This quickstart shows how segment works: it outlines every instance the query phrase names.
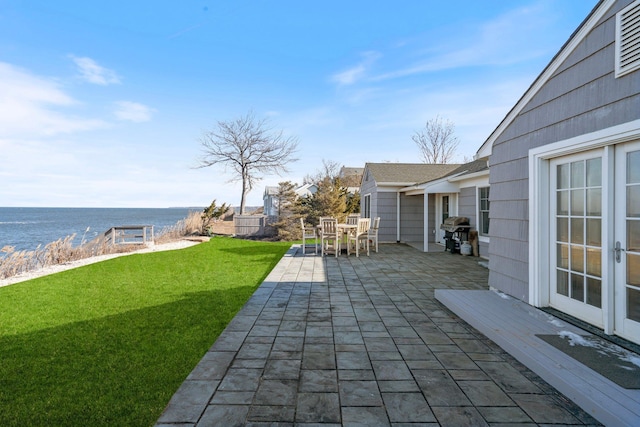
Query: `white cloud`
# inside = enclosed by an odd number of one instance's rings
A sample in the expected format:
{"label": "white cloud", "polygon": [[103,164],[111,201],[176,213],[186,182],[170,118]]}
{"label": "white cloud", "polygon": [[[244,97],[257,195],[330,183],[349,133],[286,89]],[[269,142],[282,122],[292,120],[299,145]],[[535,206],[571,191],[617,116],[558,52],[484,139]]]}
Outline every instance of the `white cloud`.
{"label": "white cloud", "polygon": [[79,118],[64,114],[57,110],[61,107],[69,108],[79,103],[61,89],[59,84],[53,79],[32,74],[28,71],[7,63],[0,62],[0,137],[32,135],[49,136],[64,133],[89,130],[104,127],[105,123],[100,120]]}
{"label": "white cloud", "polygon": [[82,79],[90,83],[105,86],[111,84],[116,84],[120,83],[120,78],[114,71],[100,66],[97,62],[90,58],[86,57],[77,57],[73,55],[68,55],[75,63],[79,69],[80,73]]}
{"label": "white cloud", "polygon": [[149,107],[139,103],[127,101],[120,101],[115,103],[117,108],[114,113],[117,118],[121,120],[136,122],[143,122],[150,121],[153,113],[155,110]]}
{"label": "white cloud", "polygon": [[[547,31],[553,20],[553,13],[548,8],[548,3],[514,9],[494,19],[458,32],[458,37],[448,37],[448,41],[432,47],[426,39],[419,40],[398,46],[399,50],[409,50],[418,42],[422,46],[408,55],[420,58],[401,68],[385,72],[371,78],[372,82],[405,77],[412,75],[466,67],[489,66],[503,66],[521,63],[552,54],[557,50],[557,40],[553,40],[552,32]],[[535,40],[531,40],[531,34],[536,34]],[[535,49],[531,43],[535,43]]]}
{"label": "white cloud", "polygon": [[330,79],[340,85],[350,85],[355,83],[365,77],[368,71],[375,62],[381,57],[380,53],[372,51],[361,53],[362,61],[354,67],[333,75]]}

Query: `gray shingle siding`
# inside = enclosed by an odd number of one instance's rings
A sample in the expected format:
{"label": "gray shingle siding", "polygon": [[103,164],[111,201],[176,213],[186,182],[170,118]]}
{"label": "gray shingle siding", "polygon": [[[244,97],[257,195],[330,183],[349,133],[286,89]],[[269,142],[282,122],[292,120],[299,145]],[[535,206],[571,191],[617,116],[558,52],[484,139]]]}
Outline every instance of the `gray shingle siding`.
{"label": "gray shingle siding", "polygon": [[477,198],[476,190],[475,186],[471,187],[461,188],[460,191],[458,201],[458,215],[461,216],[468,217],[472,228],[477,229],[477,223],[476,216],[477,218],[476,196]]}
{"label": "gray shingle siding", "polygon": [[400,240],[403,242],[423,242],[424,240],[423,232],[424,228],[424,195],[414,196],[407,196],[403,194],[400,198],[400,205],[401,233]]}
{"label": "gray shingle siding", "polygon": [[[499,283],[501,284],[500,290],[521,300],[528,302],[528,286],[524,283],[509,276],[496,271],[495,266],[501,263],[508,263],[512,260],[500,258],[496,256],[491,256],[489,263],[490,269],[489,278],[490,282]],[[527,265],[523,263],[513,263],[518,266],[523,269],[527,269]]]}
{"label": "gray shingle siding", "polygon": [[614,57],[615,13],[630,4],[632,0],[624,0],[616,3],[596,27],[591,31],[495,141],[489,161],[490,166],[491,204],[490,208],[491,228],[491,239],[489,253],[491,271],[489,278],[489,285],[524,300],[528,300],[528,177],[528,153],[530,149],[635,120],[640,119],[640,72],[634,72],[619,78],[614,78]]}
{"label": "gray shingle siding", "polygon": [[373,217],[378,216],[381,218],[378,238],[380,242],[397,242],[397,230],[396,225],[397,209],[396,192],[378,192],[376,204],[377,210],[375,214],[372,212]]}

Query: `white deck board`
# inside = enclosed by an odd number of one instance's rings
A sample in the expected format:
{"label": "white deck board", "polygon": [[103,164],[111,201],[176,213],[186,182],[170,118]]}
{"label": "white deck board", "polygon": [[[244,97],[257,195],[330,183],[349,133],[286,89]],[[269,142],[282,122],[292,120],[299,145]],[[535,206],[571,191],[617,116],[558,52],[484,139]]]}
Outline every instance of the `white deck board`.
{"label": "white deck board", "polygon": [[602,423],[608,426],[640,426],[640,390],[625,389],[535,336],[537,334],[557,334],[562,331],[569,331],[586,337],[591,334],[521,301],[493,291],[465,290],[449,290],[441,289],[435,291],[435,297],[453,312],[485,335]]}

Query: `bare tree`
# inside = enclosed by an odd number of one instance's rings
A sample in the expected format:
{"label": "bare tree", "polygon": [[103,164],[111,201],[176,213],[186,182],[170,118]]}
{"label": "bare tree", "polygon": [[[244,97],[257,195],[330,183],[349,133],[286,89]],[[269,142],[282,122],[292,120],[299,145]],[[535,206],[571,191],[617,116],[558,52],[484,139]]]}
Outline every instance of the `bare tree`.
{"label": "bare tree", "polygon": [[427,121],[424,128],[415,132],[412,138],[420,150],[425,163],[434,164],[440,164],[449,163],[452,159],[459,143],[458,138],[454,135],[455,127],[453,123],[448,120],[444,120],[438,116]]}
{"label": "bare tree", "polygon": [[322,161],[323,167],[312,174],[307,174],[303,179],[303,184],[316,184],[323,180],[324,178],[328,177],[334,180],[339,174],[341,165],[338,161],[323,159]]}
{"label": "bare tree", "polygon": [[290,136],[286,137],[281,130],[277,131],[272,129],[267,119],[257,120],[252,112],[233,121],[218,121],[215,129],[204,133],[200,140],[203,155],[199,160],[198,168],[202,168],[220,164],[231,167],[235,176],[230,181],[242,181],[242,188],[240,210],[240,214],[245,214],[245,202],[246,196],[253,188],[256,183],[262,179],[262,175],[272,173],[279,175],[288,171],[287,164],[297,160],[293,155],[297,149],[298,139]]}

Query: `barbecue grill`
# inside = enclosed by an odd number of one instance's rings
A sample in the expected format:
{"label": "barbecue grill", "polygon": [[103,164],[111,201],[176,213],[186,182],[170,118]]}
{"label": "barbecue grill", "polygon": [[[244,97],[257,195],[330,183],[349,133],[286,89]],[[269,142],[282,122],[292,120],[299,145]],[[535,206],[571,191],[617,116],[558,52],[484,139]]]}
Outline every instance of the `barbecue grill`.
{"label": "barbecue grill", "polygon": [[440,229],[445,231],[445,251],[448,250],[452,253],[460,253],[460,242],[468,240],[468,234],[470,229],[469,218],[460,216],[452,216],[454,217],[449,217],[441,224]]}

